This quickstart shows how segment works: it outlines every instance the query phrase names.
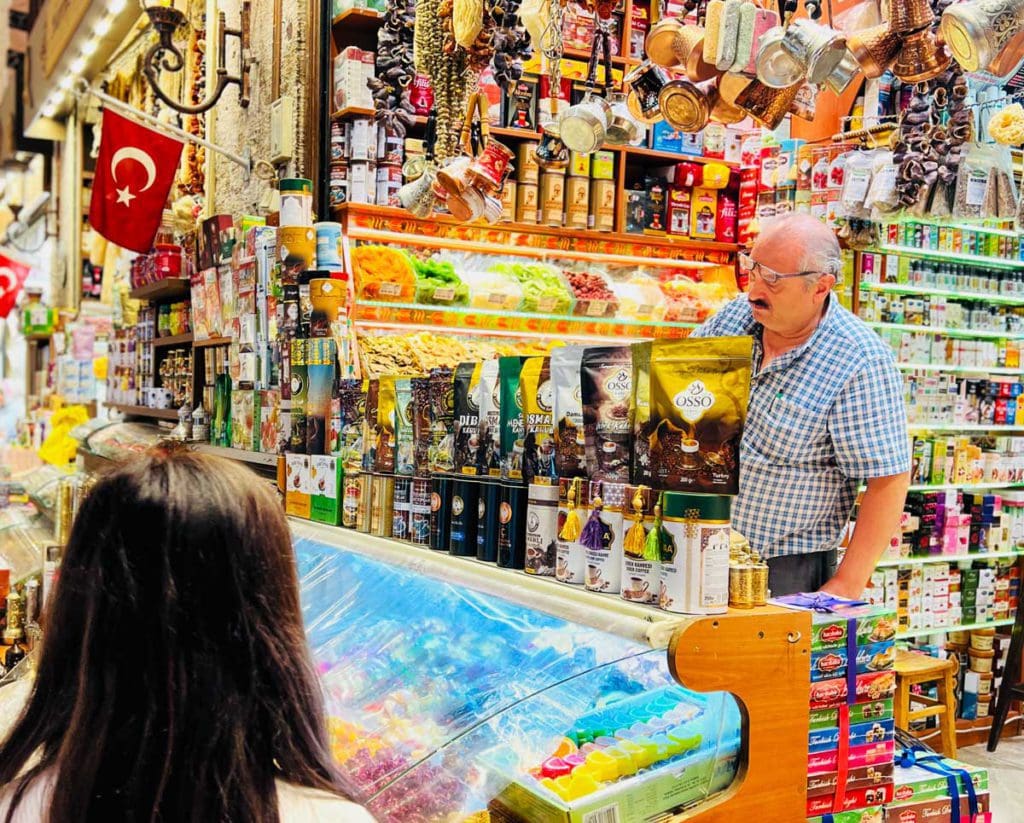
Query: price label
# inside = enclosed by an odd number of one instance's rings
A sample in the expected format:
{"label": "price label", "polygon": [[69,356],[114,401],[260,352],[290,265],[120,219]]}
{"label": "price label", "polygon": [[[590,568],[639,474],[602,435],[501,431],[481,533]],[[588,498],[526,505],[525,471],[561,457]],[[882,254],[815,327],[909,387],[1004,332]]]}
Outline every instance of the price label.
{"label": "price label", "polygon": [[487,302],[498,307],[504,306],[507,296],[505,293],[497,292],[489,294]]}
{"label": "price label", "polygon": [[452,287],[437,287],[433,293],[433,299],[438,302],[451,302],[455,296],[455,289]]}
{"label": "price label", "polygon": [[555,308],[559,299],[555,297],[546,297],[538,299],[537,304],[538,310],[541,312],[552,312]]}
{"label": "price label", "polygon": [[402,285],[395,283],[382,283],[379,289],[379,293],[381,296],[394,297],[402,296]]}
{"label": "price label", "polygon": [[654,306],[647,304],[639,304],[636,311],[637,315],[644,317],[648,317],[654,313]]}
{"label": "price label", "polygon": [[594,317],[603,316],[607,310],[607,301],[597,300],[591,300],[588,304],[585,314],[589,317]]}

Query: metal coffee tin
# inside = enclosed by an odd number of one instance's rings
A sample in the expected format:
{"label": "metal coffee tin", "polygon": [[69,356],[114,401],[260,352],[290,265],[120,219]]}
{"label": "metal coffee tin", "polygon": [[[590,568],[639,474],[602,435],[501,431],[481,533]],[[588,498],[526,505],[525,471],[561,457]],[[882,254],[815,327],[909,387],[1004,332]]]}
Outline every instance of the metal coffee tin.
{"label": "metal coffee tin", "polygon": [[659,95],[659,104],[666,121],[674,128],[683,132],[693,133],[702,130],[707,124],[710,114],[709,100],[702,90],[687,80],[675,80],[665,85]]}
{"label": "metal coffee tin", "polygon": [[753,595],[754,595],[753,606],[766,606],[769,595],[769,588],[768,584],[769,574],[769,568],[767,563],[762,562],[752,565]]}
{"label": "metal coffee tin", "polygon": [[729,606],[733,608],[750,609],[754,607],[754,594],[753,567],[749,564],[735,564],[729,566]]}
{"label": "metal coffee tin", "polygon": [[344,478],[343,489],[342,526],[353,529],[357,527],[358,513],[365,483],[365,477],[362,473],[355,471],[346,471]]}
{"label": "metal coffee tin", "polygon": [[659,607],[665,611],[690,614],[723,614],[729,609],[729,559],[731,535],[730,510],[732,499],[726,496],[674,493],[663,493],[663,520],[664,536],[661,553]]}
{"label": "metal coffee tin", "polygon": [[527,490],[527,501],[525,543],[525,573],[541,576],[551,576],[555,574],[556,547],[558,531],[558,504],[559,486],[532,483]]}
{"label": "metal coffee tin", "polygon": [[663,87],[669,82],[669,78],[665,71],[651,62],[647,61],[634,69],[625,77],[623,83],[632,89],[626,101],[630,111],[638,120],[649,125],[657,122],[663,119],[659,104],[659,95]]}
{"label": "metal coffee tin", "polygon": [[591,503],[596,508],[595,494],[601,501],[601,511],[596,515],[600,521],[602,533],[602,544],[599,548],[588,544],[585,548],[585,562],[584,585],[588,590],[611,594],[618,594],[620,589],[621,573],[623,557],[623,509],[627,486],[623,484],[609,483],[593,483]]}
{"label": "metal coffee tin", "polygon": [[371,534],[381,537],[391,537],[395,482],[394,475],[374,474],[371,477],[369,517]]}
{"label": "metal coffee tin", "polygon": [[368,473],[359,474],[360,480],[360,492],[356,517],[356,530],[363,533],[370,533],[370,510],[372,478]]}
{"label": "metal coffee tin", "polygon": [[[586,550],[579,541],[579,536],[590,515],[590,492],[592,483],[578,478],[561,478],[557,490],[558,498],[555,576],[558,581],[571,585],[582,585],[584,581],[586,562]],[[594,486],[599,488],[600,483],[593,483]]]}
{"label": "metal coffee tin", "polygon": [[411,491],[412,479],[408,477],[396,476],[394,483],[394,488],[392,522],[391,535],[395,540],[410,540],[411,514]]}
{"label": "metal coffee tin", "polygon": [[456,556],[477,556],[476,539],[478,523],[478,501],[480,489],[480,480],[474,477],[460,476],[454,479],[451,508],[449,552]]}
{"label": "metal coffee tin", "polygon": [[416,477],[411,480],[410,495],[410,541],[417,545],[428,546],[430,538],[431,492],[431,482],[429,477]]}
{"label": "metal coffee tin", "polygon": [[499,540],[501,505],[501,485],[498,479],[485,478],[479,481],[478,514],[478,525],[476,539],[476,555],[478,560],[493,563],[497,561]]}
{"label": "metal coffee tin", "polygon": [[674,17],[665,17],[651,27],[645,39],[644,50],[652,62],[664,68],[671,68],[679,62],[679,51],[678,44],[685,27],[679,19]]}
{"label": "metal coffee tin", "polygon": [[508,481],[500,481],[500,490],[498,546],[497,566],[505,568],[523,570],[525,563],[525,542],[527,503],[527,490],[522,484]]}
{"label": "metal coffee tin", "polygon": [[448,551],[450,544],[451,511],[454,480],[450,475],[434,474],[430,479],[429,547],[435,550]]}
{"label": "metal coffee tin", "polygon": [[626,486],[623,513],[623,547],[620,583],[620,596],[626,601],[657,605],[660,588],[660,561],[646,559],[643,555],[649,532],[653,525],[653,515],[655,494],[651,488],[644,486]]}

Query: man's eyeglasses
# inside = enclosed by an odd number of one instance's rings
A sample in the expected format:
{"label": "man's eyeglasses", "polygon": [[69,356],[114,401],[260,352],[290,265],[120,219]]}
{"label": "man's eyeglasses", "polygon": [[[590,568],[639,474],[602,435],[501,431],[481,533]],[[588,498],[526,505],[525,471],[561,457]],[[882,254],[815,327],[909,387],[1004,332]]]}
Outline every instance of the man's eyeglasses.
{"label": "man's eyeglasses", "polygon": [[763,281],[768,286],[775,286],[780,280],[807,276],[821,273],[814,271],[805,271],[796,273],[784,274],[755,261],[748,254],[740,253],[738,256],[739,266],[747,275]]}

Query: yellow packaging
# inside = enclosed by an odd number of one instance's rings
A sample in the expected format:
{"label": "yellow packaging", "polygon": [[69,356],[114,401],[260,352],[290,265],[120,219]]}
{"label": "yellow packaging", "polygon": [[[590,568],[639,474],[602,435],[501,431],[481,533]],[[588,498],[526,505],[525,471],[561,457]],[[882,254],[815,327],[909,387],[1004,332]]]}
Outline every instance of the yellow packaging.
{"label": "yellow packaging", "polygon": [[382,376],[379,380],[377,414],[376,441],[376,457],[375,468],[376,472],[393,473],[395,466],[396,420],[397,399],[394,376]]}
{"label": "yellow packaging", "polygon": [[614,153],[607,150],[601,150],[594,152],[591,156],[590,176],[595,180],[603,180],[614,181],[615,178]]}
{"label": "yellow packaging", "polygon": [[590,180],[585,177],[569,177],[566,183],[566,193],[565,200],[566,222],[567,227],[575,229],[587,229],[589,218]]}
{"label": "yellow packaging", "polygon": [[519,145],[516,168],[517,174],[517,182],[523,183],[538,184],[540,170],[535,155],[535,151],[538,146],[537,142],[524,142]]}
{"label": "yellow packaging", "polygon": [[310,456],[303,454],[296,454],[288,453],[285,460],[286,475],[285,508],[288,515],[309,519],[311,515],[311,500],[312,482],[310,470]]}
{"label": "yellow packaging", "polygon": [[568,175],[575,177],[581,177],[586,178],[590,176],[591,155],[573,151],[570,154],[570,161],[568,169]]}
{"label": "yellow packaging", "polygon": [[703,239],[714,240],[716,236],[716,228],[718,208],[718,195],[716,190],[702,187],[695,187],[693,190],[691,210],[691,238],[696,239]]}
{"label": "yellow packaging", "polygon": [[534,183],[528,183],[520,182],[517,187],[516,200],[516,222],[534,224],[538,223],[538,185]]}
{"label": "yellow packaging", "polygon": [[739,475],[739,448],[746,417],[751,373],[752,338],[744,336],[682,340],[657,340],[652,344],[650,373],[651,447],[650,459],[653,485],[664,490],[723,495],[737,495]]}
{"label": "yellow packaging", "polygon": [[563,173],[551,172],[545,172],[541,175],[540,194],[540,222],[545,225],[552,226],[563,226],[564,220],[566,179]]}
{"label": "yellow packaging", "polygon": [[283,226],[278,228],[278,248],[280,252],[282,262],[286,269],[296,271],[315,269],[316,239],[315,228],[308,227]]}
{"label": "yellow packaging", "polygon": [[524,362],[520,375],[520,387],[525,435],[523,461],[523,477],[526,483],[550,483],[556,476],[554,469],[555,448],[553,430],[552,414],[554,387],[550,377],[550,357],[530,357]]}
{"label": "yellow packaging", "polygon": [[588,221],[588,228],[603,232],[613,232],[615,225],[615,184],[613,180],[596,179],[591,182],[591,186]]}
{"label": "yellow packaging", "polygon": [[500,220],[510,222],[515,221],[516,215],[516,197],[517,185],[515,181],[507,179],[501,191],[502,215]]}

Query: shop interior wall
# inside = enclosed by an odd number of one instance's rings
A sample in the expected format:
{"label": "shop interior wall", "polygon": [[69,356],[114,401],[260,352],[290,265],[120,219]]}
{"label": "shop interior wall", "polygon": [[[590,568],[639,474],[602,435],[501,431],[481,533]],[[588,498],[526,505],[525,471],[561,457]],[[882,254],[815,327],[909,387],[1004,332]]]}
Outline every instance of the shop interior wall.
{"label": "shop interior wall", "polygon": [[[295,116],[290,127],[294,134],[295,159],[285,167],[285,176],[314,176],[306,161],[310,141],[316,141],[316,131],[306,114],[310,98],[317,90],[315,33],[320,3],[315,0],[252,0],[252,51],[258,63],[253,67],[251,101],[247,109],[239,106],[236,86],[228,89],[213,110],[211,131],[213,142],[240,154],[248,145],[254,161],[268,159],[271,131],[271,105],[279,94],[293,96]],[[211,213],[240,214],[253,212],[267,188],[267,183],[254,173],[246,183],[241,167],[214,153]],[[221,0],[216,6],[226,13],[228,27],[237,25],[241,0]],[[227,66],[231,74],[237,65],[235,41],[229,40]],[[279,78],[279,92],[274,86],[275,76]]]}

